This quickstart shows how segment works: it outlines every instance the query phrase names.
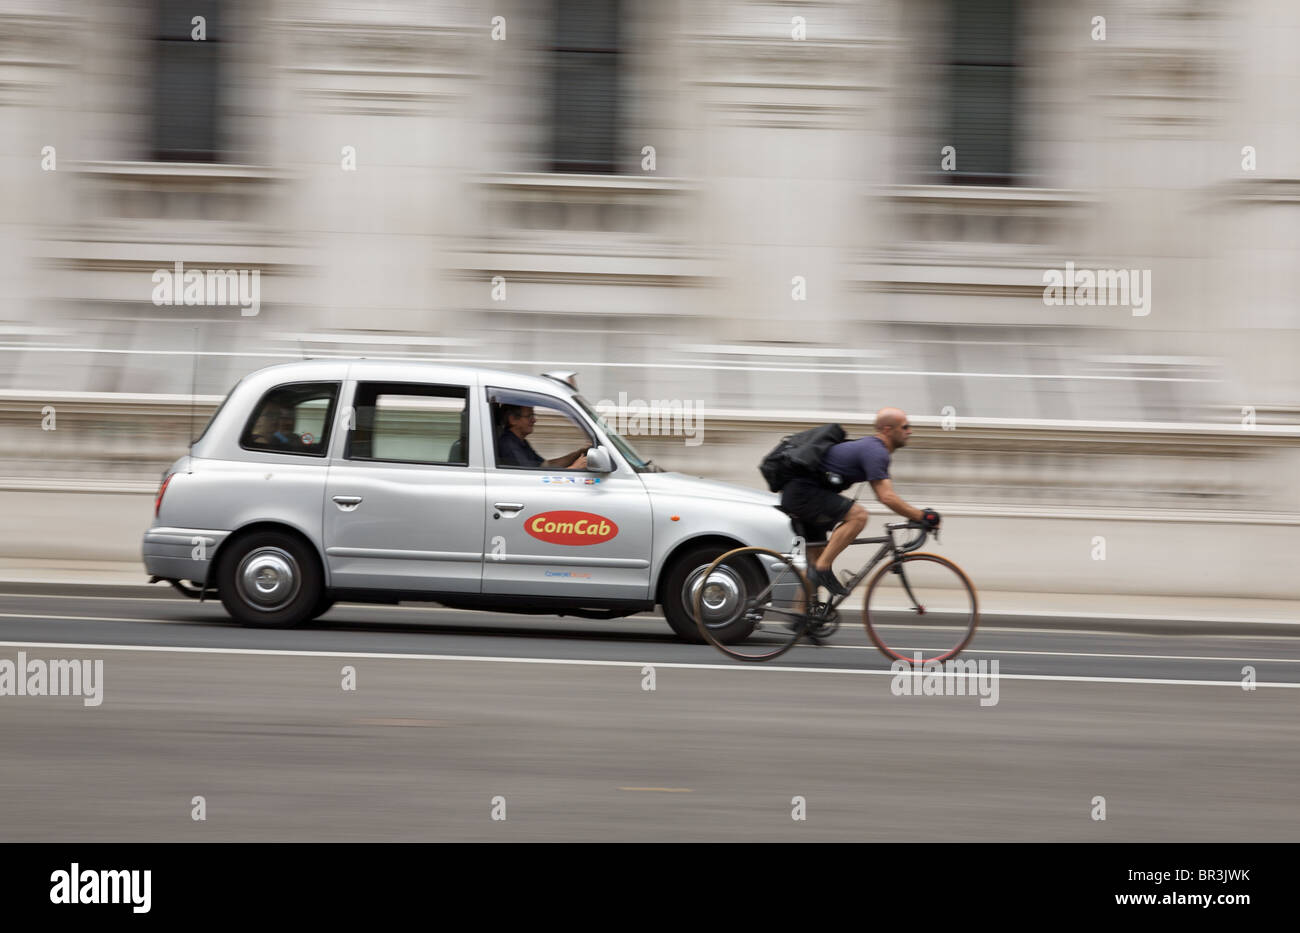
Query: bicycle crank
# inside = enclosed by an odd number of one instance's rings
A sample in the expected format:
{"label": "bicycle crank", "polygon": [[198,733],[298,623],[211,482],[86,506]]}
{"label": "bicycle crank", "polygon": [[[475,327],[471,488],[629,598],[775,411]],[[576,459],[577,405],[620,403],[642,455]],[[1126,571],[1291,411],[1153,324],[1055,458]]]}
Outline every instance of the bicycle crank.
{"label": "bicycle crank", "polygon": [[806,632],[811,639],[818,640],[825,639],[832,635],[838,630],[840,623],[840,617],[837,609],[833,608],[829,603],[815,603],[812,610],[809,614],[808,626]]}

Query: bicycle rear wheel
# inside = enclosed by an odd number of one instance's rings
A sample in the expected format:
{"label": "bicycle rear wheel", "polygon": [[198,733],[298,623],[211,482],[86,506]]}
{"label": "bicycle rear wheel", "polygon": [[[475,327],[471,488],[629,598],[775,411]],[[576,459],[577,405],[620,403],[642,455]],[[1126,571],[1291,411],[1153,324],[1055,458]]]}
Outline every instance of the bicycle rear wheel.
{"label": "bicycle rear wheel", "polygon": [[[701,576],[694,593],[693,610],[702,637],[729,657],[744,661],[765,661],[780,656],[794,646],[808,629],[807,609],[816,595],[806,577],[790,559],[775,551],[757,547],[744,547],[722,554]],[[722,634],[741,617],[753,624],[747,637],[722,639]]]}
{"label": "bicycle rear wheel", "polygon": [[863,618],[870,639],[887,658],[913,664],[944,661],[956,656],[972,639],[978,624],[978,602],[975,589],[966,575],[956,564],[938,555],[922,552],[912,552],[890,561],[875,574],[867,586]]}

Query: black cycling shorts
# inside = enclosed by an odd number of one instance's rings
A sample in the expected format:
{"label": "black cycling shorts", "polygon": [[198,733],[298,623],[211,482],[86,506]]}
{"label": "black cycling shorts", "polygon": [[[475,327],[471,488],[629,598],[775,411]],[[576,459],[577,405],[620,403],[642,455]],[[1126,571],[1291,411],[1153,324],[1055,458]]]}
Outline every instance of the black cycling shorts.
{"label": "black cycling shorts", "polygon": [[854,503],[823,484],[803,479],[791,479],[781,489],[780,509],[794,519],[796,533],[802,535],[809,546],[820,546],[827,542],[831,530],[843,520]]}

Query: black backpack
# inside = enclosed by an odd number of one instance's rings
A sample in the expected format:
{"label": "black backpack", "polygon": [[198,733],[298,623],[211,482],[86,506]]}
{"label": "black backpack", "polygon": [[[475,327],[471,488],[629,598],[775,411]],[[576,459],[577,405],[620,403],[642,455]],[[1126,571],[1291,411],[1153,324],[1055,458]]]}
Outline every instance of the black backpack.
{"label": "black backpack", "polygon": [[784,437],[776,447],[762,459],[759,468],[771,491],[778,492],[792,479],[798,477],[816,479],[822,476],[822,460],[830,448],[846,439],[845,432],[839,424],[826,424]]}

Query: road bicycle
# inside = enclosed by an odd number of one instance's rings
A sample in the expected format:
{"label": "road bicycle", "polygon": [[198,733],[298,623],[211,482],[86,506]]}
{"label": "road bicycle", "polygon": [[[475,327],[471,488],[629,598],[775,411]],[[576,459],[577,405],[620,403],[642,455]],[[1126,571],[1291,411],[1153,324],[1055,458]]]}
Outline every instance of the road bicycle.
{"label": "road bicycle", "polygon": [[[917,521],[887,523],[885,536],[856,539],[853,544],[880,544],[878,552],[858,571],[843,583],[847,593],[822,603],[802,567],[802,556],[758,547],[742,547],[723,554],[701,575],[694,594],[694,614],[702,638],[730,657],[744,661],[768,661],[786,653],[805,637],[820,646],[840,627],[839,608],[880,562],[887,559],[867,584],[861,619],[872,642],[890,661],[940,663],[956,656],[973,638],[979,619],[977,592],[966,574],[953,562],[937,554],[918,551],[932,532]],[[904,530],[917,534],[902,544],[895,542],[895,533]]]}

